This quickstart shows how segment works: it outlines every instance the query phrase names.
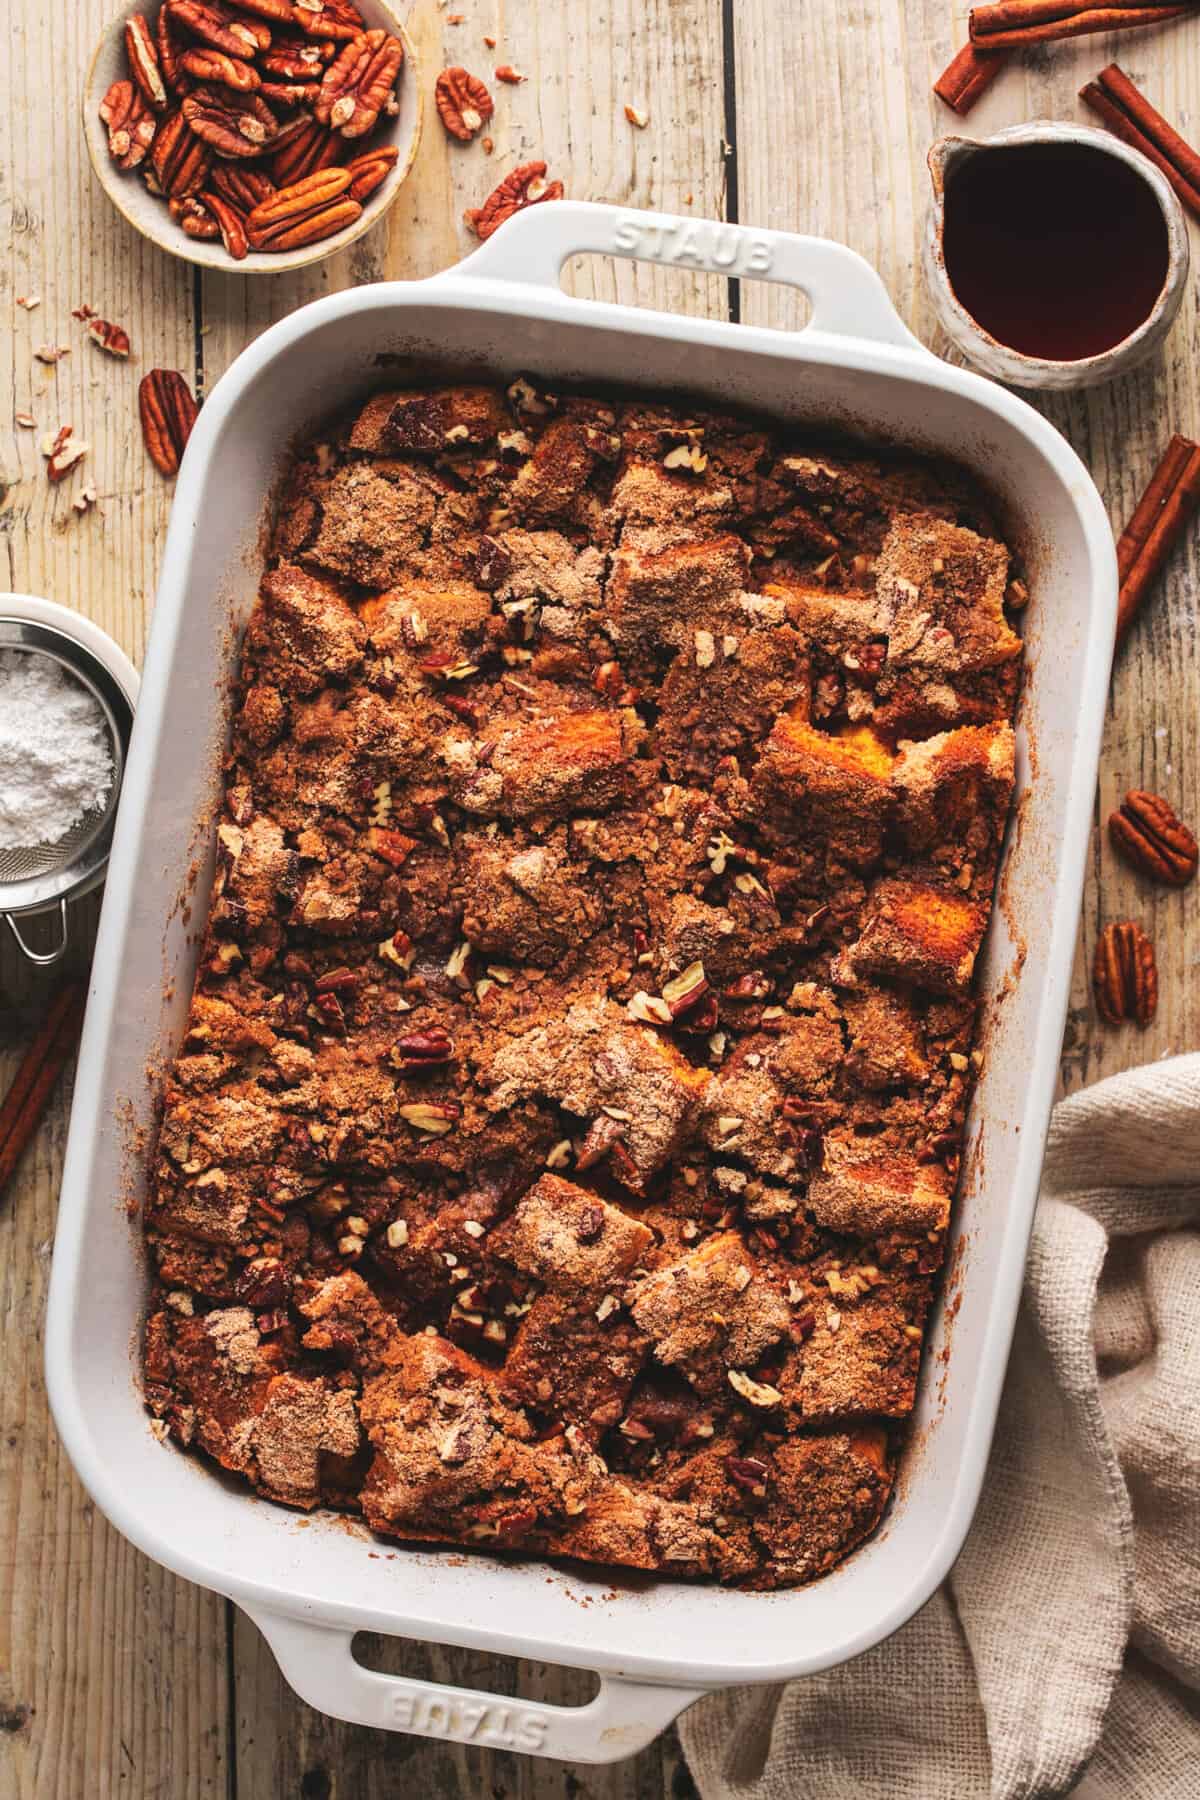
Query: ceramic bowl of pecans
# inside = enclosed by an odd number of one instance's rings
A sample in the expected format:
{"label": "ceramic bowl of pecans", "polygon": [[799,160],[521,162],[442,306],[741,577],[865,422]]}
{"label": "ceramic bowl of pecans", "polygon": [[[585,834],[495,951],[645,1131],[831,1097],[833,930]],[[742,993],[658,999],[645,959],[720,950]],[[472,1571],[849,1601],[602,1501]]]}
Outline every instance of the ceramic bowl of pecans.
{"label": "ceramic bowl of pecans", "polygon": [[377,0],[145,0],[123,7],[96,49],[83,96],[83,126],[93,169],[109,197],[129,223],[163,250],[196,264],[241,273],[279,273],[314,262],[344,248],[380,219],[398,192],[415,159],[423,119],[412,41],[395,15]]}

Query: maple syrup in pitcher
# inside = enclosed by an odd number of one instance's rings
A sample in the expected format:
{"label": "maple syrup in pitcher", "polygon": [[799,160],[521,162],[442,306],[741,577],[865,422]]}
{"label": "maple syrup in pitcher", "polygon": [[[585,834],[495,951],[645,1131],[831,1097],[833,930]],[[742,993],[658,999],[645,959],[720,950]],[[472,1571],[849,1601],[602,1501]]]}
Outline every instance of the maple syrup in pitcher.
{"label": "maple syrup in pitcher", "polygon": [[1043,143],[979,150],[951,175],[946,185],[943,245],[946,275],[958,300],[981,328],[1004,346],[1040,360],[1075,361],[1101,354],[1122,342],[1148,319],[1167,281],[1170,257],[1167,224],[1153,189],[1128,163],[1083,144]]}

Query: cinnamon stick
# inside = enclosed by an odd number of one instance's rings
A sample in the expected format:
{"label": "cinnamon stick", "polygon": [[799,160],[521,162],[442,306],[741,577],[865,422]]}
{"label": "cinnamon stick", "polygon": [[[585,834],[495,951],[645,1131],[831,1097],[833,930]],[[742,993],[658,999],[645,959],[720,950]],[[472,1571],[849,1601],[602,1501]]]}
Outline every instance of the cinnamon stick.
{"label": "cinnamon stick", "polygon": [[1177,434],[1173,437],[1129,523],[1117,543],[1117,555],[1120,580],[1116,640],[1119,648],[1137,617],[1147,595],[1200,504],[1200,444]]}
{"label": "cinnamon stick", "polygon": [[1096,111],[1118,138],[1139,150],[1158,166],[1188,209],[1200,217],[1200,156],[1152,105],[1117,64],[1113,62],[1080,91],[1080,97]]}
{"label": "cinnamon stick", "polygon": [[1162,24],[1196,12],[1198,0],[1137,0],[1137,4],[1097,6],[1093,0],[999,0],[998,4],[977,8],[970,13],[970,37],[978,47],[989,49],[1016,49],[1039,43],[1102,32]]}
{"label": "cinnamon stick", "polygon": [[1006,64],[1009,55],[1003,51],[982,51],[969,42],[958,53],[934,85],[934,93],[961,116],[965,116]]}
{"label": "cinnamon stick", "polygon": [[84,995],[79,983],[69,983],[57,994],[0,1107],[0,1195],[34,1133],[59,1076],[76,1045],[83,1019]]}

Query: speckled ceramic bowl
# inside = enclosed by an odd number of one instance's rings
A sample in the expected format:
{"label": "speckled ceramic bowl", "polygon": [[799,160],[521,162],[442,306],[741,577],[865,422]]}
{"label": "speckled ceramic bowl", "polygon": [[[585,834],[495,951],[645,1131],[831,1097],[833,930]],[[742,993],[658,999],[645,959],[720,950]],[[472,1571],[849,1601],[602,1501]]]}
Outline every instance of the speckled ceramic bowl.
{"label": "speckled ceramic bowl", "polygon": [[238,274],[279,274],[320,261],[348,246],[380,220],[397,195],[413,164],[421,137],[423,111],[417,60],[411,37],[389,7],[376,0],[355,0],[368,28],[383,27],[404,44],[405,59],[397,90],[399,112],[371,135],[369,144],[395,146],[399,158],[379,188],[365,201],[360,218],[328,239],[284,253],[250,252],[241,262],[231,259],[220,240],[197,240],[186,235],[170,216],[165,200],[147,190],[140,169],[123,173],[109,156],[107,132],[99,117],[99,105],[112,82],[128,77],[124,45],[125,20],[140,12],[152,23],[157,14],[157,0],[149,6],[128,0],[106,29],[93,56],[82,96],[83,129],[95,175],[116,209],[137,231],[171,255],[205,267]]}
{"label": "speckled ceramic bowl", "polygon": [[[934,191],[924,241],[925,272],[935,310],[946,333],[973,364],[992,377],[1018,387],[1057,390],[1084,388],[1109,380],[1148,358],[1167,336],[1179,310],[1188,275],[1190,255],[1187,228],[1180,203],[1167,180],[1146,157],[1108,133],[1068,123],[1041,121],[1003,130],[981,140],[947,135],[933,144],[927,157]],[[1038,359],[1003,344],[983,328],[962,305],[947,275],[943,245],[945,190],[956,168],[979,151],[1048,143],[1085,145],[1127,163],[1146,181],[1162,210],[1168,238],[1168,269],[1165,283],[1147,319],[1130,335],[1103,353],[1074,360]]]}

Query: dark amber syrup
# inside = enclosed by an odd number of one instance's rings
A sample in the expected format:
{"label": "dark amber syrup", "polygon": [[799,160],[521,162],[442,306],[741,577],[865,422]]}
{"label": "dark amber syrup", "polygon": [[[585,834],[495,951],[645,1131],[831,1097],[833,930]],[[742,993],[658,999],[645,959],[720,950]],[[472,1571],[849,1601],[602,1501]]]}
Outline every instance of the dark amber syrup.
{"label": "dark amber syrup", "polygon": [[1084,144],[1036,144],[978,150],[950,177],[945,194],[944,253],[947,276],[960,303],[985,332],[1006,346],[1037,359],[1074,361],[1102,353],[1120,343],[1148,319],[1166,282],[1169,265],[1168,233],[1163,212],[1150,185],[1123,160]]}

